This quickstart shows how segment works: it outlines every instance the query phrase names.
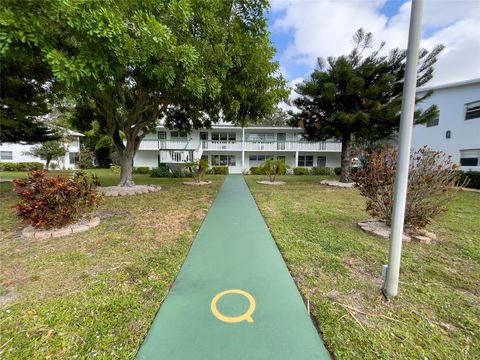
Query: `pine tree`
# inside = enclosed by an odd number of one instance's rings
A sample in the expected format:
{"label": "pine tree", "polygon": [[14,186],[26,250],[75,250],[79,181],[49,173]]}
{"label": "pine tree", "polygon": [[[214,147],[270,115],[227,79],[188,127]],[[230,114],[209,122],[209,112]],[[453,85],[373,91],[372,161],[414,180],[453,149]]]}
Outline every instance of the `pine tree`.
{"label": "pine tree", "polygon": [[[308,140],[322,140],[334,138],[342,142],[341,165],[342,170],[340,181],[347,182],[351,166],[351,147],[353,139],[360,141],[372,141],[384,138],[396,132],[399,127],[401,101],[405,70],[406,51],[397,49],[390,51],[389,55],[380,55],[385,43],[369,55],[363,56],[365,50],[371,48],[372,35],[359,28],[353,37],[354,47],[350,54],[341,56],[337,58],[329,57],[326,64],[323,59],[318,59],[318,65],[307,80],[297,85],[296,92],[301,96],[293,101],[301,112],[292,115],[291,125],[304,127]],[[419,66],[417,76],[417,86],[421,86],[430,80],[433,74],[433,67],[439,54],[445,46],[439,45],[430,51],[421,49],[419,56]],[[425,110],[415,112],[415,123],[424,123],[437,116],[438,111],[435,105]],[[415,100],[419,102],[430,96],[432,91]]]}

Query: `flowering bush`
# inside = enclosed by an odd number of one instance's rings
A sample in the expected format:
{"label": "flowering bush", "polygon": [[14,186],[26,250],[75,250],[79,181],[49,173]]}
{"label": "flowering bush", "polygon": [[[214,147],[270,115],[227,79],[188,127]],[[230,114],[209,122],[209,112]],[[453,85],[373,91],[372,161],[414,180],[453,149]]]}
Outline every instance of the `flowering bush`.
{"label": "flowering bush", "polygon": [[101,200],[101,196],[97,193],[96,188],[98,181],[95,175],[88,176],[83,172],[76,172],[73,176],[68,178],[63,176],[46,177],[44,169],[39,171],[32,171],[29,177],[26,181],[18,180],[14,180],[14,190],[20,197],[20,203],[13,205],[18,215],[27,223],[37,228],[43,228],[47,229],[57,227],[62,227],[76,221],[82,216],[91,213],[98,205]]}
{"label": "flowering bush", "polygon": [[[412,228],[421,228],[428,224],[434,216],[444,211],[453,193],[451,189],[457,184],[459,177],[457,165],[453,163],[450,156],[446,156],[443,152],[431,151],[424,146],[411,154],[408,181],[408,188],[405,213],[405,226]],[[373,216],[390,224],[392,212],[395,175],[396,175],[397,149],[384,147],[381,152],[367,155],[362,169],[350,175],[363,196],[367,198],[367,211]]]}

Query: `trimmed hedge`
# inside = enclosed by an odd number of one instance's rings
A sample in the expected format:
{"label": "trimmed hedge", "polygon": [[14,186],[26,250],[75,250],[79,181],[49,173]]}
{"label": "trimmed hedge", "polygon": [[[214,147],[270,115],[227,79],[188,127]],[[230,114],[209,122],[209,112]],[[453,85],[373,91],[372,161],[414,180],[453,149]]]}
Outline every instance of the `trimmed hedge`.
{"label": "trimmed hedge", "polygon": [[171,171],[167,168],[163,167],[159,168],[155,168],[150,169],[150,177],[165,178],[190,178],[194,177],[194,174],[190,172],[181,170]]}
{"label": "trimmed hedge", "polygon": [[229,174],[229,170],[228,166],[214,166],[211,168],[211,172],[212,174],[221,175],[227,175]]}
{"label": "trimmed hedge", "polygon": [[44,168],[44,164],[40,162],[0,162],[0,171],[24,171],[41,170]]}
{"label": "trimmed hedge", "polygon": [[141,167],[134,167],[133,172],[135,174],[148,174],[150,172],[150,168],[148,167],[143,166]]}
{"label": "trimmed hedge", "polygon": [[335,167],[334,170],[334,174],[337,175],[341,175],[341,167]]}
{"label": "trimmed hedge", "polygon": [[309,170],[310,175],[330,175],[331,173],[331,169],[327,167],[314,167]]}
{"label": "trimmed hedge", "polygon": [[480,171],[470,171],[464,172],[462,171],[460,172],[461,176],[460,183],[464,182],[466,180],[468,181],[465,187],[470,188],[476,189],[480,189]]}
{"label": "trimmed hedge", "polygon": [[307,168],[303,167],[297,167],[293,168],[293,171],[294,175],[308,175],[309,172]]}
{"label": "trimmed hedge", "polygon": [[160,178],[167,177],[171,177],[171,175],[169,169],[164,167],[158,167],[156,168],[152,168],[150,171],[150,177],[155,177]]}

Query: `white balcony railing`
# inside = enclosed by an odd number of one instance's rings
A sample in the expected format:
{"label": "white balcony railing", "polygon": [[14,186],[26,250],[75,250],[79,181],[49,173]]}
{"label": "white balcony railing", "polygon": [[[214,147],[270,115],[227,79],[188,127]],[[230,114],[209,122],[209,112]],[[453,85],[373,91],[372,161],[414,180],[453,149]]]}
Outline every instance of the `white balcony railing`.
{"label": "white balcony railing", "polygon": [[213,140],[209,141],[205,140],[202,140],[202,149],[207,150],[242,150],[242,145],[241,141],[223,140]]}
{"label": "white balcony railing", "polygon": [[160,162],[165,163],[180,163],[189,162],[193,161],[193,155],[191,151],[171,150],[167,150],[169,151],[160,151]]}
{"label": "white balcony railing", "polygon": [[218,150],[241,151],[242,149],[246,151],[314,151],[337,152],[341,151],[341,143],[329,141],[318,142],[296,141],[245,141],[242,145],[242,141],[222,140],[201,140],[200,145],[197,141],[177,140],[167,140],[143,139],[140,145],[140,150],[198,150],[200,146],[204,150]]}
{"label": "white balcony railing", "polygon": [[341,151],[341,144],[336,142],[317,142],[295,141],[247,141],[244,146],[244,150],[249,151]]}
{"label": "white balcony railing", "polygon": [[190,141],[186,140],[167,140],[147,139],[143,139],[140,145],[139,150],[162,150],[160,149],[169,150],[194,150],[198,148],[198,141],[196,144]]}

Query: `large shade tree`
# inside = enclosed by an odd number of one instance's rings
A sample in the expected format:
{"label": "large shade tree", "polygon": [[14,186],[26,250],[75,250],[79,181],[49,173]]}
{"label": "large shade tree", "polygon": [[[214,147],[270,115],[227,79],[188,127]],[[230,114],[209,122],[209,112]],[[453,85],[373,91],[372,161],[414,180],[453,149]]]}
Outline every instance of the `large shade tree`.
{"label": "large shade tree", "polygon": [[116,0],[93,1],[85,0],[6,1],[2,16],[7,17],[7,43],[1,51],[8,54],[9,44],[20,42],[34,49],[41,47],[44,62],[51,67],[56,82],[64,83],[65,89],[79,103],[91,105],[102,120],[102,125],[114,144],[122,170],[120,185],[125,186],[133,185],[132,175],[133,159],[143,137],[154,128],[160,118],[168,126],[186,130],[209,126],[221,118],[239,125],[257,121],[272,111],[276,103],[285,96],[285,81],[278,75],[278,64],[271,62],[275,51],[269,40],[264,13],[268,5],[267,0],[173,0],[169,1],[147,0],[138,1]]}
{"label": "large shade tree", "polygon": [[[21,143],[34,143],[56,139],[59,135],[41,119],[49,112],[48,103],[51,93],[46,85],[47,80],[51,78],[51,73],[47,66],[42,62],[39,51],[26,51],[22,44],[10,44],[9,57],[2,56],[0,62],[0,142]],[[0,32],[0,50],[5,45],[2,40],[3,32]]]}
{"label": "large shade tree", "polygon": [[[340,181],[347,182],[351,166],[351,149],[352,141],[373,141],[385,138],[398,131],[405,69],[406,51],[397,49],[390,51],[388,55],[381,55],[384,43],[376,50],[365,56],[363,54],[372,44],[372,34],[360,29],[353,36],[354,47],[350,54],[335,58],[330,56],[326,61],[319,59],[317,68],[311,73],[310,78],[297,85],[296,91],[300,96],[293,101],[300,111],[292,114],[291,125],[305,127],[306,137],[311,140],[323,140],[334,137],[342,142]],[[433,66],[444,46],[438,45],[432,51],[420,50],[417,78],[417,86],[421,86],[433,77]],[[415,111],[415,123],[424,123],[434,118],[438,112],[436,106],[432,106],[425,110]],[[428,92],[421,97],[416,98],[417,103],[432,95]]]}

